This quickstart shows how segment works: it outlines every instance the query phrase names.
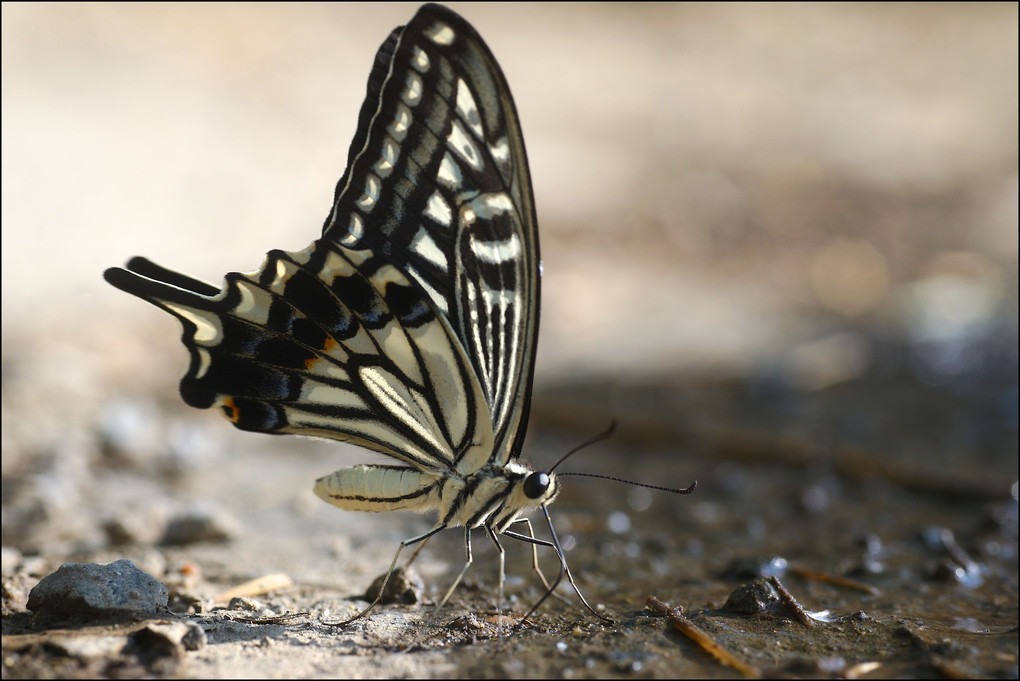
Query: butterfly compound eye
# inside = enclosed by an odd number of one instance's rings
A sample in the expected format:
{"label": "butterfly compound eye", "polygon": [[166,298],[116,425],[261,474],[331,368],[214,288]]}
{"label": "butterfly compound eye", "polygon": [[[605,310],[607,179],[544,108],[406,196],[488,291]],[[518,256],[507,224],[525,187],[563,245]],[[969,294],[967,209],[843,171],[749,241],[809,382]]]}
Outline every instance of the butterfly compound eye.
{"label": "butterfly compound eye", "polygon": [[537,499],[543,496],[548,490],[551,483],[550,476],[543,472],[533,472],[527,476],[523,484],[523,490],[526,496],[531,499]]}

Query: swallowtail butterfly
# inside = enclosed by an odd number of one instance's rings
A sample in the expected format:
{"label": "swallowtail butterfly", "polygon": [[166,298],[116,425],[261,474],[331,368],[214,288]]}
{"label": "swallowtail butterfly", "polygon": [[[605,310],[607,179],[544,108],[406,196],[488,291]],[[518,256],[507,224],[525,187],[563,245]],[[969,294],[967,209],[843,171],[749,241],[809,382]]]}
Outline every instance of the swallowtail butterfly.
{"label": "swallowtail butterfly", "polygon": [[[525,148],[514,104],[500,67],[478,33],[464,19],[441,5],[424,5],[406,26],[395,29],[377,52],[345,173],[339,181],[320,238],[300,252],[270,251],[258,272],[226,274],[222,289],[139,258],[105,272],[106,281],[167,311],[180,321],[191,362],[179,388],[184,401],[195,408],[217,408],[240,430],[319,436],[361,445],[400,461],[398,465],[359,465],[319,478],[313,491],[326,501],[346,510],[438,512],[438,522],[425,534],[402,542],[401,548],[422,541],[446,528],[464,526],[468,561],[439,606],[445,602],[471,562],[471,531],[480,528],[499,546],[503,583],[501,534],[539,544],[522,513],[552,503],[560,484],[554,473],[532,471],[520,458],[529,412],[539,317],[540,264],[537,224]],[[510,530],[518,522],[527,524],[527,535]],[[570,576],[557,543],[562,573]]]}

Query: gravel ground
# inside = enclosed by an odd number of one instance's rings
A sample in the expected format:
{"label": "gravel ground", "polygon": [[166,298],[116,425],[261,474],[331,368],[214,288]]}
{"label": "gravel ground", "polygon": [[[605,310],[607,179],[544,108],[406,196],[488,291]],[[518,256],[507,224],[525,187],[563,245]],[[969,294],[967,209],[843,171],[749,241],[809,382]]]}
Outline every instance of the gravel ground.
{"label": "gravel ground", "polygon": [[[3,677],[731,676],[735,674],[645,606],[648,595],[668,602],[760,674],[792,676],[1017,676],[1017,5],[455,5],[484,36],[505,70],[520,112],[533,173],[544,260],[542,326],[528,459],[545,466],[616,419],[616,436],[575,456],[573,469],[698,490],[684,498],[603,481],[571,479],[551,513],[579,587],[608,623],[587,612],[570,589],[544,603],[527,626],[514,624],[543,594],[526,548],[507,540],[507,599],[497,609],[495,550],[476,538],[475,563],[450,602],[431,622],[429,614],[463,563],[463,534],[435,537],[415,561],[425,603],[385,605],[345,629],[329,625],[366,604],[360,596],[389,563],[399,541],[428,529],[426,517],[341,513],[310,494],[316,477],[375,456],[335,443],[239,433],[214,414],[185,408],[175,391],[187,361],[174,321],[102,283],[101,271],[139,253],[213,282],[226,271],[253,269],[270,248],[300,249],[316,236],[347,152],[372,55],[389,30],[411,17],[414,5],[61,5],[3,4]],[[43,621],[26,610],[31,588],[65,562],[108,564],[125,558],[169,586],[169,607],[157,617]],[[774,574],[814,618],[806,621],[754,580]],[[291,585],[230,599],[230,590],[266,575],[284,575]],[[758,607],[726,606],[734,592],[758,594]]]}

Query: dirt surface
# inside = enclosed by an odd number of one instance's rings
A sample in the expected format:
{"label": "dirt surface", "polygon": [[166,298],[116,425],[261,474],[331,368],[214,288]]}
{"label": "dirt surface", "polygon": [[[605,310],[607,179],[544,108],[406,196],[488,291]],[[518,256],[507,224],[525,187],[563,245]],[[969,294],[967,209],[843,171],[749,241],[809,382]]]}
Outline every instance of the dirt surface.
{"label": "dirt surface", "polygon": [[[482,535],[474,540],[475,563],[443,611],[429,618],[464,561],[463,533],[454,530],[432,539],[415,561],[425,602],[385,605],[347,627],[333,626],[367,604],[361,595],[391,561],[398,542],[428,529],[428,517],[342,513],[312,496],[312,481],[333,470],[377,457],[336,443],[238,433],[215,414],[187,409],[175,392],[187,359],[174,321],[102,283],[101,270],[138,253],[215,282],[228,270],[251,269],[270,248],[298,249],[315,237],[347,151],[371,58],[388,30],[412,16],[414,5],[254,6],[3,5],[3,677],[369,677],[730,677],[738,675],[645,605],[649,595],[674,606],[755,674],[803,677],[1017,676],[1017,5],[804,6],[458,5],[498,56],[517,99],[532,164],[543,246],[543,326],[527,459],[546,466],[617,419],[615,437],[577,454],[567,469],[698,490],[686,498],[607,481],[568,478],[550,513],[579,587],[605,623],[563,586],[522,626],[519,619],[544,595],[527,547],[507,538],[507,594],[496,604],[497,553]],[[30,588],[64,562],[109,562],[126,558],[166,583],[171,593],[169,611],[145,620],[38,622],[26,608]],[[266,575],[285,575],[291,585],[232,599],[229,590]],[[772,575],[808,616],[754,580]],[[545,551],[541,569],[554,576],[556,558]]]}

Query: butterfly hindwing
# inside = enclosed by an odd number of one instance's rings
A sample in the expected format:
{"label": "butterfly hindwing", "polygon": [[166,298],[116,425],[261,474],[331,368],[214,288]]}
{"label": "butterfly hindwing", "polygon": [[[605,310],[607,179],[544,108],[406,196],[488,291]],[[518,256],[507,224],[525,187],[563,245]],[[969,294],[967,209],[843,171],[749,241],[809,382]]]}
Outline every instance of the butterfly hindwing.
{"label": "butterfly hindwing", "polygon": [[190,406],[202,408],[218,406],[238,428],[263,432],[314,435],[349,441],[399,458],[423,470],[456,467],[459,456],[477,443],[492,443],[488,415],[467,412],[467,404],[485,405],[476,382],[471,379],[459,341],[419,288],[389,264],[371,261],[364,251],[350,251],[323,240],[298,253],[271,252],[260,270],[251,274],[228,273],[224,289],[210,296],[208,285],[177,275],[172,283],[158,279],[162,269],[142,259],[133,259],[126,270],[111,270],[106,276],[111,283],[146,299],[176,316],[184,325],[183,341],[191,355],[191,364],[181,383],[181,395]]}

